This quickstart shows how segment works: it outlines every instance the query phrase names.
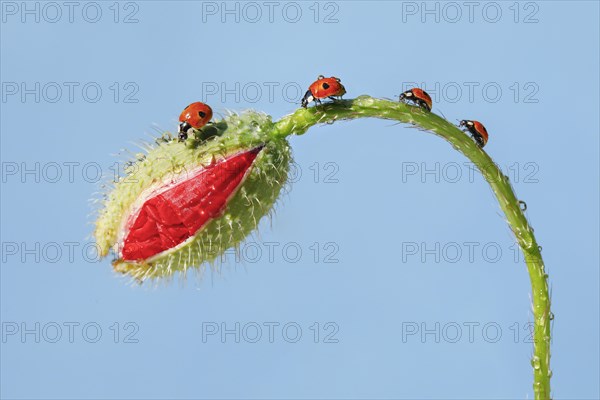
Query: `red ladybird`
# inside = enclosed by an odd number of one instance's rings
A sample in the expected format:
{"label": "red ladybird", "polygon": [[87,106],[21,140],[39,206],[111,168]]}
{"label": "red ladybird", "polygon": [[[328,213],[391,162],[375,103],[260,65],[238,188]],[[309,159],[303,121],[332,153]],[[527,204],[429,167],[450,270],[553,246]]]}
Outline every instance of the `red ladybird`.
{"label": "red ladybird", "polygon": [[346,91],[339,78],[333,77],[326,78],[321,74],[316,81],[312,83],[303,98],[301,103],[302,107],[307,108],[308,104],[313,101],[319,104],[321,103],[320,99],[329,98],[335,100],[334,96],[340,97],[344,95]]}
{"label": "red ladybird", "polygon": [[399,99],[401,101],[411,101],[415,104],[419,106],[427,111],[431,111],[432,107],[432,100],[428,93],[423,90],[419,88],[414,88],[404,92],[404,93],[400,94]]}
{"label": "red ladybird", "polygon": [[482,148],[485,146],[488,140],[488,133],[485,127],[480,122],[473,120],[463,120],[459,122],[459,127],[465,127],[467,131],[471,133],[476,143]]}
{"label": "red ladybird", "polygon": [[187,106],[182,112],[179,118],[179,140],[186,140],[191,129],[199,129],[206,125],[211,120],[213,113],[211,107],[204,103],[200,102],[196,102]]}

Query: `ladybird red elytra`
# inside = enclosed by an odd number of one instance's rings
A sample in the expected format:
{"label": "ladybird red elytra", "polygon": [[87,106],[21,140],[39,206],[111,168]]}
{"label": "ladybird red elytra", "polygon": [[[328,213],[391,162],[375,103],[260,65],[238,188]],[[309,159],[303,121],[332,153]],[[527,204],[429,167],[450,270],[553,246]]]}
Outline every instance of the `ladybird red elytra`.
{"label": "ladybird red elytra", "polygon": [[179,137],[180,141],[186,140],[191,129],[199,129],[206,125],[211,120],[213,113],[211,107],[204,103],[200,102],[194,102],[185,108],[180,115],[179,120]]}
{"label": "ladybird red elytra", "polygon": [[432,107],[432,100],[428,93],[423,90],[419,88],[414,88],[404,92],[404,93],[400,94],[399,99],[401,101],[411,101],[418,106],[426,110],[427,111],[431,111]]}
{"label": "ladybird red elytra", "polygon": [[461,120],[459,123],[459,127],[464,127],[470,133],[477,144],[482,148],[485,146],[488,140],[488,133],[484,125],[477,121],[473,120]]}
{"label": "ladybird red elytra", "polygon": [[325,78],[323,75],[320,75],[315,82],[312,83],[302,99],[301,106],[307,108],[308,104],[313,101],[318,104],[321,104],[321,99],[328,98],[335,100],[335,96],[341,98],[346,92],[345,88],[341,83],[341,79],[334,77]]}

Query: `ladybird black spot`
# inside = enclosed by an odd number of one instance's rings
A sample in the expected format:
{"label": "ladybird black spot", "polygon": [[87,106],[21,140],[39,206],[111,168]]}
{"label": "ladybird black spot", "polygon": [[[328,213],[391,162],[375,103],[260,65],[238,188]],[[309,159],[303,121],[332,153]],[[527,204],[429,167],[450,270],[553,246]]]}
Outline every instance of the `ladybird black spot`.
{"label": "ladybird black spot", "polygon": [[330,85],[326,83],[323,83],[322,87],[324,88],[322,89],[329,89],[330,87]]}
{"label": "ladybird black spot", "polygon": [[198,114],[200,118],[204,118],[206,115],[206,113],[202,111],[199,111]]}

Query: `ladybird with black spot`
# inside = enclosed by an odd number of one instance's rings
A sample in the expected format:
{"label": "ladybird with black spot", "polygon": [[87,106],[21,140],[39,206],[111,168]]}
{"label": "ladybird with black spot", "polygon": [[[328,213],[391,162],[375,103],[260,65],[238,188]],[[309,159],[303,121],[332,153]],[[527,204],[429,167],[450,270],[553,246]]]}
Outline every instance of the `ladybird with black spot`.
{"label": "ladybird with black spot", "polygon": [[432,100],[429,94],[423,90],[419,88],[414,88],[404,92],[404,93],[400,94],[399,99],[401,101],[412,101],[413,103],[429,112],[431,111],[432,107]]}
{"label": "ladybird with black spot", "polygon": [[463,127],[470,133],[477,144],[482,148],[486,145],[489,136],[487,131],[483,124],[477,121],[473,120],[461,120],[459,123],[459,127]]}
{"label": "ladybird with black spot", "polygon": [[307,108],[308,104],[313,101],[318,104],[321,104],[321,99],[329,98],[336,101],[336,97],[341,98],[346,92],[345,88],[341,83],[341,79],[334,77],[325,78],[323,75],[320,75],[315,82],[310,85],[301,102],[302,107]]}
{"label": "ladybird with black spot", "polygon": [[189,133],[194,129],[198,130],[207,124],[212,119],[213,113],[211,107],[204,103],[200,102],[194,102],[185,108],[180,115],[179,120],[179,140],[183,141],[187,139]]}

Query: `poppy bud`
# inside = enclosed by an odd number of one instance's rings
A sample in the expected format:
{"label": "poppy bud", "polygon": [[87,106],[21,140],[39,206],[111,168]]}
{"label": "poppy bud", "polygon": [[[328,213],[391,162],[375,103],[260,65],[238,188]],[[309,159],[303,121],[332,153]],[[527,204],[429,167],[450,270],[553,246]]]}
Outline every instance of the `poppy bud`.
{"label": "poppy bud", "polygon": [[132,163],[129,173],[118,181],[104,200],[97,220],[94,234],[102,256],[106,256],[111,248],[116,257],[113,263],[115,270],[141,280],[171,276],[175,272],[200,267],[207,262],[212,262],[226,250],[235,247],[256,228],[261,218],[271,211],[286,181],[291,158],[288,140],[271,135],[274,125],[269,116],[250,111],[240,115],[233,115],[207,126],[183,142],[176,139],[159,139],[145,156]]}

